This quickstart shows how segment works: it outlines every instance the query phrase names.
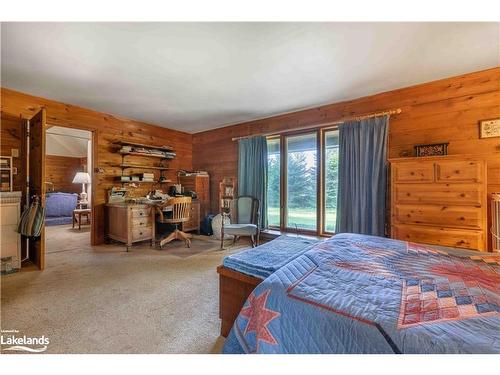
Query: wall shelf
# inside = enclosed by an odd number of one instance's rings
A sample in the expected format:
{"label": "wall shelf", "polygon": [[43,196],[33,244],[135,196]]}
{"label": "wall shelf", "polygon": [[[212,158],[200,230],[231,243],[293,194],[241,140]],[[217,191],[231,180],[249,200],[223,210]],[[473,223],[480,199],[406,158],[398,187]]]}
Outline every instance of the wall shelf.
{"label": "wall shelf", "polygon": [[129,146],[140,147],[150,149],[154,149],[168,152],[172,152],[173,148],[169,146],[156,146],[145,144],[135,142],[123,141],[119,141],[115,144],[122,146]]}
{"label": "wall shelf", "polygon": [[159,182],[161,181],[123,181],[119,180],[117,181],[123,184],[130,184],[132,183],[143,184],[147,183],[152,184],[160,184],[169,183],[173,182],[170,180],[166,180]]}
{"label": "wall shelf", "polygon": [[119,152],[122,156],[126,155],[130,155],[146,157],[153,157],[158,158],[165,159],[169,160],[174,158],[173,156],[171,157],[167,157],[164,155],[155,154],[136,152]]}
{"label": "wall shelf", "polygon": [[237,193],[236,188],[237,190],[237,181],[236,177],[231,177],[229,178],[223,178],[219,185],[219,212],[224,212],[229,213],[230,209],[231,200],[235,199]]}
{"label": "wall shelf", "polygon": [[160,166],[151,166],[135,164],[122,163],[122,164],[117,165],[113,165],[113,167],[118,167],[124,169],[132,169],[130,168],[143,169],[162,170],[172,170],[173,168],[164,167]]}
{"label": "wall shelf", "polygon": [[[121,155],[121,163],[113,165],[111,166],[121,168],[121,176],[117,176],[117,181],[123,185],[132,183],[141,184],[167,184],[173,182],[170,180],[159,180],[160,178],[164,178],[164,171],[172,170],[173,169],[163,164],[175,158],[175,153],[172,147],[168,146],[157,146],[129,141],[117,141],[113,143],[122,148],[116,151]],[[121,177],[126,176],[124,172],[127,169],[148,170],[159,171],[160,176],[153,174],[155,181],[122,181]],[[136,156],[140,157],[161,159],[158,165],[145,165],[148,163],[137,158],[131,162],[126,162],[125,159],[128,156],[132,157]],[[136,175],[140,173],[132,173],[132,175]],[[149,151],[157,151],[155,152],[147,152]]]}

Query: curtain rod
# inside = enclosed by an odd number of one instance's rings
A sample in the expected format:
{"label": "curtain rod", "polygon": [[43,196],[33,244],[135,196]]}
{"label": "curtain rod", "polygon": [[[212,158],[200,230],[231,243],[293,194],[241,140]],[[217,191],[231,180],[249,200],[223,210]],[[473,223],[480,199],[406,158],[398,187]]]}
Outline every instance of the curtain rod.
{"label": "curtain rod", "polygon": [[381,116],[386,115],[400,114],[402,111],[400,107],[396,109],[386,110],[384,111],[351,117],[347,117],[341,120],[336,120],[336,121],[317,124],[312,124],[292,129],[288,129],[276,132],[272,132],[256,134],[232,138],[232,141],[236,141],[242,139],[250,138],[256,136],[268,136],[277,135],[288,132],[294,131],[311,129],[341,124],[348,121],[358,121],[363,119]]}

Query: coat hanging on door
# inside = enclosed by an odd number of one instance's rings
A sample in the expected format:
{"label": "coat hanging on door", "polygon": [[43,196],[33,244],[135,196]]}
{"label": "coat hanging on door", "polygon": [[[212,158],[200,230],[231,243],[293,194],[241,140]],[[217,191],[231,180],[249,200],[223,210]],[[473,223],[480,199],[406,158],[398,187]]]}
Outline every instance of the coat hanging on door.
{"label": "coat hanging on door", "polygon": [[44,212],[44,208],[40,204],[40,200],[39,196],[33,196],[32,203],[27,207],[25,209],[22,214],[18,225],[17,232],[24,236],[31,237],[35,238],[40,236],[44,223],[45,216]]}

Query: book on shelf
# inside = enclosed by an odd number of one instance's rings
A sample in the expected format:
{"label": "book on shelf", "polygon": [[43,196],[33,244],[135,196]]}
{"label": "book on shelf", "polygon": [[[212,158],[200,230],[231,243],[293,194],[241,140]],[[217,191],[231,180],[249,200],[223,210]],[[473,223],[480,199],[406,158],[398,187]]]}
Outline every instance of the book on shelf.
{"label": "book on shelf", "polygon": [[225,209],[231,208],[230,207],[232,200],[233,199],[222,199],[221,202],[221,207]]}
{"label": "book on shelf", "polygon": [[178,174],[178,176],[184,176],[182,177],[191,176],[208,176],[208,172],[204,171],[179,171]]}
{"label": "book on shelf", "polygon": [[168,151],[152,148],[151,149],[146,147],[127,145],[122,145],[118,153],[126,154],[130,153],[139,154],[144,154],[145,156],[150,155],[161,156],[168,159],[172,159],[176,157],[176,153],[172,151]]}

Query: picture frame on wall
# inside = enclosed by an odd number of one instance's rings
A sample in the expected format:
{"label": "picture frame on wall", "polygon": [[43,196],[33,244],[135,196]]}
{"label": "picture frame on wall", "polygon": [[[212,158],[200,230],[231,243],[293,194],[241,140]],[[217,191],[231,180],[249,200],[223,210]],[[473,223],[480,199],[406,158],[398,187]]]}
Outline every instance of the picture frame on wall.
{"label": "picture frame on wall", "polygon": [[443,156],[448,154],[448,147],[449,143],[439,143],[435,144],[425,144],[415,145],[414,147],[415,151],[415,155],[418,157],[433,156]]}
{"label": "picture frame on wall", "polygon": [[479,138],[484,139],[482,138],[487,138],[500,137],[500,118],[495,118],[497,119],[488,119],[479,121],[479,125],[480,131]]}

